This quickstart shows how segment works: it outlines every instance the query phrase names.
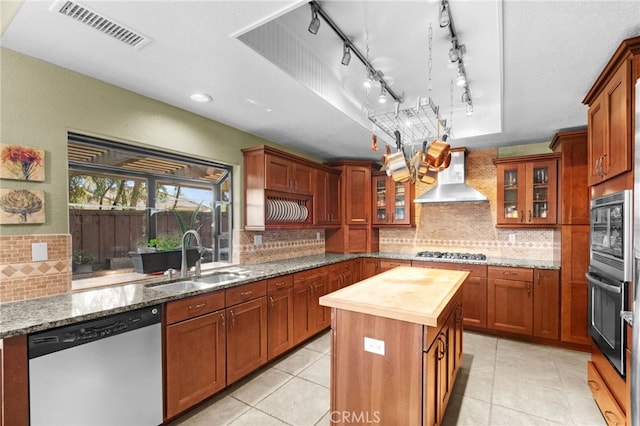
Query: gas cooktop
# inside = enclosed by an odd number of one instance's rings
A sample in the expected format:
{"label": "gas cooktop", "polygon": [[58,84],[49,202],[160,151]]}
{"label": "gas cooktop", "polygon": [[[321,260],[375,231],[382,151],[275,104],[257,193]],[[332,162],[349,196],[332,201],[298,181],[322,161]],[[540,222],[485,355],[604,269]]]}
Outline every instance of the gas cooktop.
{"label": "gas cooktop", "polygon": [[428,251],[423,251],[419,252],[415,255],[419,257],[430,258],[450,259],[461,260],[470,260],[483,261],[487,259],[486,255],[479,253],[464,253],[450,252]]}

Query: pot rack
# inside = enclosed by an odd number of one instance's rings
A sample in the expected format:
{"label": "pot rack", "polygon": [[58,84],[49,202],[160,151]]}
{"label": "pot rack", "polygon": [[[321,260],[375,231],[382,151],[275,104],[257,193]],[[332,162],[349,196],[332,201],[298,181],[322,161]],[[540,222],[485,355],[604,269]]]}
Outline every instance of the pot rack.
{"label": "pot rack", "polygon": [[368,119],[393,141],[397,142],[395,132],[400,131],[401,145],[407,145],[422,144],[425,140],[431,142],[440,136],[445,134],[451,136],[451,129],[447,127],[447,121],[439,116],[439,108],[430,97],[428,98],[424,97],[418,99],[415,107],[411,107],[400,109],[397,103],[395,111],[375,114],[369,112]]}

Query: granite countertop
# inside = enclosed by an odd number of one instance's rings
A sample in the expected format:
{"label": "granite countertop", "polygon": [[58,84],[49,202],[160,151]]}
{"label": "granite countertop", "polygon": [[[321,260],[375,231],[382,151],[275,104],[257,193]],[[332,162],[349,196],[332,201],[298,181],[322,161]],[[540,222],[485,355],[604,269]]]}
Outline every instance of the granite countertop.
{"label": "granite countertop", "polygon": [[255,281],[284,275],[360,257],[370,257],[384,259],[433,261],[444,262],[547,269],[559,269],[558,262],[542,261],[498,259],[489,258],[485,261],[465,261],[445,259],[429,259],[421,258],[409,253],[325,254],[295,258],[261,264],[223,267],[213,271],[235,271],[242,270],[242,278],[206,289],[171,293],[154,290],[153,285],[170,282],[164,277],[157,277],[137,282],[15,302],[0,304],[0,339],[40,331],[156,304],[159,304],[193,295],[220,290]]}
{"label": "granite countertop", "polygon": [[319,300],[321,305],[370,315],[415,323],[434,327],[439,326],[438,320],[468,275],[469,271],[436,269],[401,266],[343,288],[327,295],[321,296]]}

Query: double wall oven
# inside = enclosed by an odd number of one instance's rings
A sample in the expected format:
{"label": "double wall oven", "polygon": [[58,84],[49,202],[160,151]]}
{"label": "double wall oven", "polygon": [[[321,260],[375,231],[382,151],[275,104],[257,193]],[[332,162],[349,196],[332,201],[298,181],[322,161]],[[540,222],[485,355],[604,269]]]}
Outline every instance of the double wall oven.
{"label": "double wall oven", "polygon": [[628,290],[633,275],[632,240],[632,190],[627,190],[592,199],[591,203],[590,238],[590,265],[587,273],[588,289],[588,325],[590,334],[603,353],[622,376],[625,376],[625,321],[621,314],[627,308]]}

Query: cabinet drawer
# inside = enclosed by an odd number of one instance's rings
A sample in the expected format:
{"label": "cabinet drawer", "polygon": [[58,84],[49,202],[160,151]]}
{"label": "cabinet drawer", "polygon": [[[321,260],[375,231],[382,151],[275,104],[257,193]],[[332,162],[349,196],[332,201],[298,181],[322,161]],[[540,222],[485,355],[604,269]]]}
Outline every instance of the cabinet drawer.
{"label": "cabinet drawer", "polygon": [[167,324],[171,324],[222,309],[225,307],[225,295],[223,291],[210,293],[191,297],[166,303],[166,320]]}
{"label": "cabinet drawer", "polygon": [[267,281],[265,280],[260,281],[231,288],[225,290],[226,294],[226,306],[231,306],[266,295],[267,285]]}
{"label": "cabinet drawer", "polygon": [[400,266],[410,266],[412,261],[408,260],[395,260],[381,259],[380,262],[380,272],[383,272],[394,268]]}
{"label": "cabinet drawer", "polygon": [[294,274],[294,286],[305,285],[309,282],[308,281],[314,280],[328,273],[327,267],[319,267],[321,268],[316,268],[309,270],[298,272]]}
{"label": "cabinet drawer", "polygon": [[487,278],[487,266],[485,265],[446,262],[428,261],[413,260],[411,265],[417,267],[440,269],[466,271],[470,271],[469,277],[474,277]]}
{"label": "cabinet drawer", "polygon": [[488,278],[495,278],[512,280],[523,281],[533,281],[533,269],[529,268],[503,267],[492,266],[488,266],[487,270],[487,274]]}
{"label": "cabinet drawer", "polygon": [[287,275],[269,279],[267,281],[267,293],[271,293],[288,289],[293,288],[293,274]]}
{"label": "cabinet drawer", "polygon": [[621,409],[608,389],[602,378],[594,366],[592,362],[587,362],[587,374],[588,384],[599,408],[603,415],[608,425],[624,425],[626,418]]}

